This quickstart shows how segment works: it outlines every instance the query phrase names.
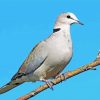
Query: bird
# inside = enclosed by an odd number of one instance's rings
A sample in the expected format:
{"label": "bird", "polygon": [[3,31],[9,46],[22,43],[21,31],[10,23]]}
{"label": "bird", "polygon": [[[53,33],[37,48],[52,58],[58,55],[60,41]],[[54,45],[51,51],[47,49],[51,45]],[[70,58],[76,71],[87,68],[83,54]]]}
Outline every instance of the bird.
{"label": "bird", "polygon": [[79,24],[83,25],[83,23],[81,23],[74,13],[70,12],[63,12],[65,13],[61,13],[57,18],[55,22],[52,34],[47,38],[37,44],[32,50],[28,56],[24,61],[17,72],[12,78],[10,82],[0,88],[0,94],[2,94],[16,87],[25,82],[34,82],[39,81],[46,82],[49,87],[52,88],[51,84],[50,83],[49,79],[52,79],[60,75],[61,73],[68,64],[70,61],[72,57],[73,53],[73,47],[70,30],[70,26],[73,24]]}

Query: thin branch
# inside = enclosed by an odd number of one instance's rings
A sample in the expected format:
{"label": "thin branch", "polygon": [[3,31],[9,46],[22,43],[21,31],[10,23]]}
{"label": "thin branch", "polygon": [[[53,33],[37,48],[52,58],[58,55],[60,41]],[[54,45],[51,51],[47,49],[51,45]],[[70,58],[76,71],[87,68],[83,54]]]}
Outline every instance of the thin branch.
{"label": "thin branch", "polygon": [[[93,69],[93,70],[96,69],[97,66],[100,65],[100,50],[99,52],[96,59],[92,62],[86,65],[82,66],[77,69],[70,72],[67,72],[62,75],[62,77],[59,77],[53,80],[52,81],[52,85],[55,85],[61,82],[74,76],[83,72]],[[27,94],[17,99],[18,100],[27,100],[32,97],[33,97],[39,93],[47,89],[48,88],[49,88],[47,84],[45,84],[41,86]]]}

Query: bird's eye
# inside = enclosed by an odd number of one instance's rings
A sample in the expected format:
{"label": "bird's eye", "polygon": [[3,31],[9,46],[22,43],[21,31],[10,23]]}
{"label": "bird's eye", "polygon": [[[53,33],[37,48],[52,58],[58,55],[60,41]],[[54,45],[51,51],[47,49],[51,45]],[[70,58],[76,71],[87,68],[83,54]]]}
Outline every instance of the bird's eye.
{"label": "bird's eye", "polygon": [[70,15],[67,15],[67,18],[71,18]]}

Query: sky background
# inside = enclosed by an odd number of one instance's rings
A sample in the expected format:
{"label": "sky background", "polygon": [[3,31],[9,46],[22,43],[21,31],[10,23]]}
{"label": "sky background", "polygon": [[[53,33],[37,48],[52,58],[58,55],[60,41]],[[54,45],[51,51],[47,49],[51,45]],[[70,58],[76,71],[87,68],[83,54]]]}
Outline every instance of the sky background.
{"label": "sky background", "polygon": [[[73,25],[71,28],[72,37],[74,49],[73,47],[73,57],[70,63],[64,71],[73,70],[94,60],[95,59],[100,48],[100,0],[0,0],[0,87],[9,82],[12,77],[16,72],[27,56],[32,49],[37,43],[46,38],[52,33],[53,29],[54,23],[58,15],[63,12],[71,12],[75,13],[80,20],[84,23],[84,26],[78,25]],[[32,100],[66,100],[98,100],[100,97],[100,69],[98,66],[96,71],[88,71],[67,80],[62,83],[55,86],[54,87],[54,92],[49,89],[39,94],[33,98],[29,99]],[[30,83],[32,82],[28,83],[25,83],[22,85],[4,94],[0,95],[0,100],[15,100],[19,97],[35,89],[39,86],[43,84],[42,82]]]}

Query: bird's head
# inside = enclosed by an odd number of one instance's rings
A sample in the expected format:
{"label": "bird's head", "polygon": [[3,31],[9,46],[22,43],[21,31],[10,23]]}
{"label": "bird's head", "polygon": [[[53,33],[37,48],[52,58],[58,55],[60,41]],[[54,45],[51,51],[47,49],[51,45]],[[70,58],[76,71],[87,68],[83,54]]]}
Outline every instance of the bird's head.
{"label": "bird's head", "polygon": [[64,25],[65,24],[70,25],[75,23],[83,25],[84,24],[80,22],[76,16],[77,15],[72,14],[74,13],[66,12],[68,13],[63,13],[58,17],[56,25],[58,23],[59,24],[63,24]]}

